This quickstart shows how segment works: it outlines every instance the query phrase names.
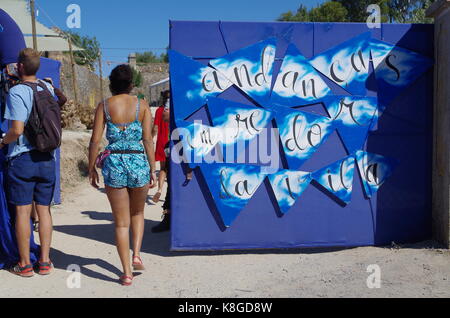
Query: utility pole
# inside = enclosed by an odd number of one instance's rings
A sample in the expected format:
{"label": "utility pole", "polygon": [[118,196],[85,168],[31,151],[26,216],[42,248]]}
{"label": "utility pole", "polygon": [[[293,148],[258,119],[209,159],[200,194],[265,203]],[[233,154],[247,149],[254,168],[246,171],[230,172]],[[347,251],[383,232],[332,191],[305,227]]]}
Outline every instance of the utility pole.
{"label": "utility pole", "polygon": [[99,61],[99,66],[100,84],[100,93],[101,101],[105,100],[104,99],[103,86],[103,81],[102,64],[102,56],[100,48],[99,51],[99,58],[98,63]]}
{"label": "utility pole", "polygon": [[67,36],[69,47],[71,63],[72,75],[72,81],[74,93],[74,99],[76,104],[78,104],[78,97],[77,88],[76,75],[75,64],[73,54],[72,46],[71,35],[69,34],[67,34]]}
{"label": "utility pole", "polygon": [[35,6],[35,0],[30,0],[30,5],[32,24],[32,31],[33,45],[33,49],[38,50],[37,42],[36,29],[36,25]]}

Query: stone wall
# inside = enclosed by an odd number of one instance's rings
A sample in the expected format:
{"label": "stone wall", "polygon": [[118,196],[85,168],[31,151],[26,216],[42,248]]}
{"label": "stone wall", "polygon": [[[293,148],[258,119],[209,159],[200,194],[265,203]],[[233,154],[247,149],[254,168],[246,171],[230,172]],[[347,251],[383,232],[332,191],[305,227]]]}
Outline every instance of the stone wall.
{"label": "stone wall", "polygon": [[[100,81],[100,77],[86,67],[78,65],[75,65],[75,70],[78,96],[78,102],[83,105],[89,106],[94,109],[101,99]],[[61,88],[69,100],[74,99],[75,97],[72,79],[72,71],[70,57],[68,54],[56,53],[51,53],[48,57],[53,59],[58,60],[62,63],[61,70]],[[111,96],[108,86],[109,86],[109,82],[107,78],[104,78],[103,83],[103,92],[105,98]]]}
{"label": "stone wall", "polygon": [[160,102],[160,93],[162,90],[169,89],[169,84],[167,83],[151,89],[150,91],[150,86],[155,83],[159,82],[169,77],[169,65],[165,63],[151,63],[149,64],[141,65],[137,64],[136,68],[142,75],[143,79],[141,87],[133,89],[133,93],[138,94],[143,94],[151,106],[159,106]]}
{"label": "stone wall", "polygon": [[[169,65],[165,63],[152,63],[143,65],[136,64],[136,68],[142,75],[142,83],[140,87],[135,88],[131,93],[137,95],[142,93],[152,106],[159,106],[160,92],[170,88],[168,83],[155,87],[150,90],[151,85],[169,77]],[[76,75],[78,90],[78,100],[80,104],[89,106],[93,109],[101,99],[100,83],[100,79],[98,75],[91,71],[86,67],[75,64]],[[48,57],[52,59],[58,60],[62,63],[61,72],[61,86],[64,93],[70,99],[74,99],[74,93],[72,79],[72,72],[70,60],[70,56],[67,54],[51,52]],[[105,98],[110,97],[108,74],[104,74],[103,85],[103,94]]]}
{"label": "stone wall", "polygon": [[433,231],[434,238],[438,241],[442,243],[448,248],[450,247],[450,137],[449,129],[450,125],[450,17],[450,0],[439,0],[431,5],[427,12],[428,16],[434,17],[435,21],[435,47],[434,110],[434,121],[433,125],[434,129],[433,160],[433,196],[432,209]]}

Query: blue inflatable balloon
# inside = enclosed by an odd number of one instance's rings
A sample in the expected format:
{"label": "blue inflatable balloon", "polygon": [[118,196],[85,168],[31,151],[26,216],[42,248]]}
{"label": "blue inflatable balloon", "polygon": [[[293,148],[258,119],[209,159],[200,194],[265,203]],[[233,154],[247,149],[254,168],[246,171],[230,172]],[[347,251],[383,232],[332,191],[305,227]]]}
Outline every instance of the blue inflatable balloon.
{"label": "blue inflatable balloon", "polygon": [[0,9],[0,66],[3,67],[8,64],[17,62],[17,58],[20,51],[26,47],[25,41],[22,32],[19,27],[16,23],[4,10]]}

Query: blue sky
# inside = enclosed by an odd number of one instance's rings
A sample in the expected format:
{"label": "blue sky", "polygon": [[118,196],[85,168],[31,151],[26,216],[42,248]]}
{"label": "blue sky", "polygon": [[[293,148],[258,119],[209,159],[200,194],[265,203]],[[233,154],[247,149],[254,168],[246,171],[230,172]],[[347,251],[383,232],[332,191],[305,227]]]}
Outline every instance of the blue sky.
{"label": "blue sky", "polygon": [[[49,27],[55,25],[67,30],[66,21],[69,14],[65,11],[70,4],[78,4],[81,9],[81,28],[74,30],[84,35],[96,36],[102,47],[103,61],[126,62],[130,52],[151,50],[159,54],[168,44],[169,35],[168,20],[197,20],[252,21],[274,21],[280,14],[289,10],[295,11],[301,3],[309,7],[315,6],[325,0],[278,0],[274,1],[260,0],[228,0],[224,1],[212,0],[126,0],[35,0],[39,11],[38,20]],[[114,65],[109,67],[105,65],[105,76]]]}

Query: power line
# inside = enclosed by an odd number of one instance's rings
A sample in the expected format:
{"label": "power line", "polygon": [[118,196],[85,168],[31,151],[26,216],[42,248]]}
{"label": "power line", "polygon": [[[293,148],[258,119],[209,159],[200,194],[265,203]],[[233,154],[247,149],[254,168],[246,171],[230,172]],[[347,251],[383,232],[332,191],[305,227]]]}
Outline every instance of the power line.
{"label": "power line", "polygon": [[[57,24],[54,21],[46,12],[44,9],[42,9],[36,2],[36,6],[37,6],[39,10],[41,10],[44,14],[50,21],[53,25],[53,26],[58,28],[65,36],[70,37],[71,41],[76,45],[80,47],[82,47],[83,46],[79,44],[70,33],[63,31],[63,29]],[[91,62],[95,61],[95,59],[93,60],[84,53],[83,50],[81,51],[76,51],[79,52],[86,60],[87,61],[91,61]]]}

